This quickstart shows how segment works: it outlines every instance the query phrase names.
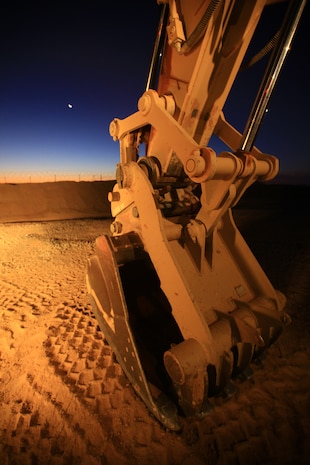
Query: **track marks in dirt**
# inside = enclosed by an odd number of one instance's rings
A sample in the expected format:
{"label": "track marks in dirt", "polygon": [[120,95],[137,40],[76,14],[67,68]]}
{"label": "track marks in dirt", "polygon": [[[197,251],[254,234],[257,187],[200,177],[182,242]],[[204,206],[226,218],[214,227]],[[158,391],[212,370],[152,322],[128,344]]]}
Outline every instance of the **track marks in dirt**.
{"label": "track marks in dirt", "polygon": [[0,298],[0,308],[5,309],[7,314],[7,312],[17,312],[22,315],[40,315],[49,309],[50,305],[51,295],[46,292],[33,292],[26,288],[5,280],[0,280],[1,291]]}
{"label": "track marks in dirt", "polygon": [[196,421],[187,421],[182,434],[183,439],[190,447],[193,453],[202,459],[204,463],[212,465],[224,465],[228,463],[241,465],[256,464],[272,464],[272,455],[268,443],[260,426],[256,419],[251,415],[236,408],[236,404],[232,400],[234,408],[229,407],[226,403],[220,406],[215,406],[214,410],[211,415],[202,420]]}
{"label": "track marks in dirt", "polygon": [[220,396],[212,399],[214,408],[211,414],[200,420],[187,419],[183,424],[182,439],[189,447],[191,451],[205,462],[211,465],[220,465],[230,463],[241,465],[256,464],[280,465],[284,463],[288,465],[302,464],[309,465],[310,449],[310,437],[308,433],[310,429],[310,375],[306,375],[309,359],[306,354],[296,352],[289,357],[279,358],[279,350],[276,345],[269,352],[260,365],[253,365],[253,376],[247,379],[234,379],[236,392],[229,400]]}
{"label": "track marks in dirt", "polygon": [[[126,464],[161,464],[180,463],[190,454],[180,436],[167,431],[155,420],[135,393],[124,374],[111,349],[107,344],[94,318],[87,308],[83,309],[75,309],[63,307],[58,310],[57,319],[60,323],[49,328],[49,334],[45,345],[48,357],[55,370],[78,400],[97,417],[98,422],[107,433],[112,444],[126,459]],[[167,446],[167,436],[171,438]]]}
{"label": "track marks in dirt", "polygon": [[[10,463],[26,465],[35,463],[46,464],[62,463],[79,464],[83,463],[85,456],[88,464],[95,465],[101,465],[107,463],[107,455],[111,461],[115,459],[117,464],[118,456],[103,430],[87,409],[84,409],[69,391],[67,386],[57,377],[49,373],[48,379],[52,380],[52,386],[45,385],[43,380],[38,380],[29,373],[23,384],[23,390],[19,392],[15,402],[7,407],[11,411],[6,416],[9,420],[5,429],[1,431],[1,442],[0,455],[3,464]],[[46,366],[46,370],[52,369]]]}
{"label": "track marks in dirt", "polygon": [[[274,464],[274,445],[280,448],[281,439],[291,433],[293,427],[288,423],[278,434],[278,439],[274,431],[276,417],[283,418],[283,397],[275,403],[275,395],[269,388],[266,380],[266,390],[261,391],[261,385],[272,366],[266,362],[267,371],[261,366],[254,367],[254,378],[243,381],[236,380],[237,394],[227,401],[220,397],[214,399],[214,409],[210,416],[198,421],[189,419],[183,421],[183,429],[180,435],[165,431],[149,413],[133,391],[97,325],[96,321],[88,308],[72,308],[64,306],[57,310],[58,325],[51,326],[46,344],[46,350],[51,363],[57,373],[83,405],[96,415],[99,423],[105,430],[114,446],[128,458],[128,463],[136,463],[137,456],[149,463],[146,450],[151,447],[161,459],[162,463],[181,463],[194,456],[195,464],[204,463],[219,465],[229,463],[244,465],[255,463]],[[279,382],[279,388],[283,386],[282,374],[278,372],[270,383]],[[299,453],[291,448],[289,452],[295,456]],[[168,437],[172,446],[166,446]]]}
{"label": "track marks in dirt", "polygon": [[[287,295],[292,324],[271,349],[261,366],[253,366],[254,377],[243,381],[235,380],[236,394],[226,402],[222,397],[214,399],[214,410],[210,416],[200,420],[185,420],[181,434],[165,431],[152,416],[127,381],[98,328],[92,315],[85,288],[85,265],[92,248],[89,235],[94,238],[102,233],[102,222],[80,221],[2,226],[5,241],[3,260],[0,264],[1,277],[0,308],[1,319],[0,332],[0,368],[0,463],[4,465],[69,465],[89,464],[94,465],[196,465],[305,464],[309,465],[310,449],[310,413],[309,319],[306,309],[308,302],[308,258],[303,254],[290,268],[290,280],[285,274],[285,283],[289,282]],[[281,262],[280,270],[289,269]]]}

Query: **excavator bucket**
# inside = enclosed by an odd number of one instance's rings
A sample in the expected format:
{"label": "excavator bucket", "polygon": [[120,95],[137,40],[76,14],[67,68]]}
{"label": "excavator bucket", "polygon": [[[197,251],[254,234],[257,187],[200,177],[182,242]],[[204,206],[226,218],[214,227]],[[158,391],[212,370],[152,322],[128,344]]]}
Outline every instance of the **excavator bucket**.
{"label": "excavator bucket", "polygon": [[131,233],[125,236],[118,237],[100,236],[96,242],[96,255],[90,259],[87,279],[90,292],[90,297],[95,315],[106,339],[120,362],[126,375],[139,395],[144,401],[152,413],[169,429],[178,430],[179,426],[177,410],[175,405],[166,393],[169,389],[168,381],[163,364],[163,353],[170,348],[172,343],[176,344],[182,341],[182,335],[172,315],[171,308],[167,299],[161,289],[158,277],[149,257],[144,251],[142,243],[137,234]]}
{"label": "excavator bucket", "polygon": [[[253,144],[270,92],[290,44],[305,2],[292,2],[286,15],[244,133],[240,133],[226,121],[222,110],[265,7],[270,1],[256,0],[245,2],[222,0],[201,1],[171,0],[163,8],[146,90],[139,100],[137,112],[122,120],[114,119],[110,126],[111,137],[120,143],[120,162],[117,166],[115,187],[109,194],[112,215],[111,234],[97,237],[94,255],[89,259],[87,271],[87,286],[93,310],[106,339],[135,390],[155,417],[170,430],[180,430],[180,417],[204,416],[212,410],[211,397],[229,391],[231,379],[248,370],[251,361],[260,357],[279,336],[290,319],[285,312],[285,297],[273,287],[238,230],[233,218],[233,209],[247,188],[256,181],[272,179],[278,173],[278,160],[273,156],[261,153]],[[217,154],[208,144],[212,135],[221,138],[231,150]],[[143,145],[146,153],[140,156]]]}

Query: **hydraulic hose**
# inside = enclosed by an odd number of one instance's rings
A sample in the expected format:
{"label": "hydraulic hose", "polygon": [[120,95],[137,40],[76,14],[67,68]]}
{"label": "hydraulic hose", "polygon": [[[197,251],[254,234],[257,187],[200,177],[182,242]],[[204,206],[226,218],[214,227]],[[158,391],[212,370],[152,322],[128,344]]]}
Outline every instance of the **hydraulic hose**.
{"label": "hydraulic hose", "polygon": [[210,20],[217,7],[222,0],[211,0],[203,16],[194,30],[186,41],[182,45],[180,53],[185,55],[189,53],[196,46],[199,41],[203,36]]}
{"label": "hydraulic hose", "polygon": [[280,29],[269,42],[257,53],[249,60],[240,67],[240,71],[238,72],[241,72],[249,68],[255,64],[263,58],[277,45],[280,35]]}

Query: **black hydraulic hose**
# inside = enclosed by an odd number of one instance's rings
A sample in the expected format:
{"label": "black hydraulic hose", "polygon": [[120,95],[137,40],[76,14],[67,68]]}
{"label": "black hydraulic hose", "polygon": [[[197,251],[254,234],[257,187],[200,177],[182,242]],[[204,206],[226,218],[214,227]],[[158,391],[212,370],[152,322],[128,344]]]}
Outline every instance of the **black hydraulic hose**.
{"label": "black hydraulic hose", "polygon": [[249,68],[255,64],[263,58],[277,45],[280,35],[280,29],[269,42],[257,53],[249,60],[241,66],[239,71],[241,72]]}
{"label": "black hydraulic hose", "polygon": [[181,54],[188,54],[197,44],[204,34],[210,20],[217,7],[222,0],[211,0],[203,16],[194,30],[190,36],[182,45],[181,50]]}

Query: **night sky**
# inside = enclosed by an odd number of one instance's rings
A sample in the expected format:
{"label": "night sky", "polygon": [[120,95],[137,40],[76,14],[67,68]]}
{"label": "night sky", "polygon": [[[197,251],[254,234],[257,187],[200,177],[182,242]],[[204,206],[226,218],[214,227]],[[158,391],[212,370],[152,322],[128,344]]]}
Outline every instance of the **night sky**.
{"label": "night sky", "polygon": [[[0,21],[0,60],[0,183],[4,174],[27,173],[32,175],[48,173],[92,173],[104,176],[113,176],[119,158],[118,143],[113,142],[109,132],[109,124],[114,117],[123,118],[136,111],[138,100],[144,90],[155,38],[160,10],[155,0],[108,2],[88,0],[81,2],[7,2],[2,6]],[[309,4],[307,4],[302,20],[282,72],[256,143],[261,150],[276,155],[280,160],[280,171],[279,180],[310,183],[310,162],[308,142],[309,122],[308,52]],[[263,63],[242,73],[232,89],[231,95],[224,109],[226,118],[242,132],[246,121],[246,115],[252,104]],[[276,20],[267,26],[271,37]],[[214,142],[216,151],[222,148]]]}

